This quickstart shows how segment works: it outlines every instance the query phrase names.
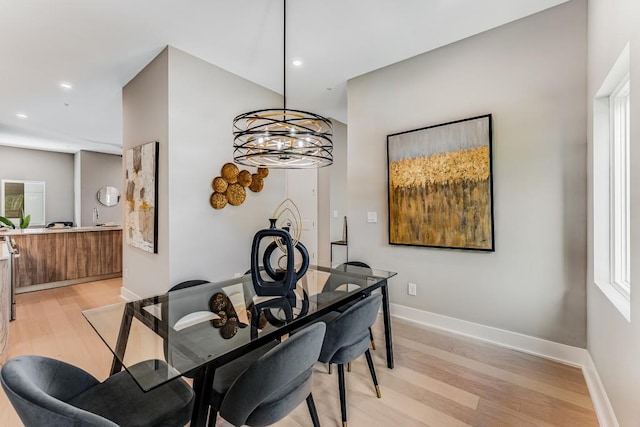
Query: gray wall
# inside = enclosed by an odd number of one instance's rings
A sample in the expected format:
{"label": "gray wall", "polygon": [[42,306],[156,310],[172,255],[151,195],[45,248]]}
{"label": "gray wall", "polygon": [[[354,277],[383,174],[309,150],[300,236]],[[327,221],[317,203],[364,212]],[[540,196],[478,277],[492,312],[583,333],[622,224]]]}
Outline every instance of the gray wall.
{"label": "gray wall", "polygon": [[83,150],[75,154],[79,157],[80,167],[80,173],[79,177],[80,185],[80,225],[85,226],[89,226],[93,225],[93,210],[96,206],[99,211],[99,223],[113,222],[117,224],[123,224],[123,206],[121,201],[116,206],[108,207],[100,204],[97,199],[97,193],[102,187],[109,186],[117,188],[122,196],[122,170],[123,168],[121,155],[116,155],[86,151]]}
{"label": "gray wall", "polygon": [[169,46],[124,88],[124,150],[148,141],[160,141],[159,181],[159,208],[158,254],[150,254],[124,244],[124,294],[130,291],[141,297],[163,292],[178,282],[194,278],[213,280],[231,277],[235,273],[243,273],[250,267],[250,251],[253,235],[260,229],[268,227],[268,219],[275,208],[285,197],[284,172],[271,170],[261,193],[248,192],[246,201],[239,207],[226,206],[222,211],[210,208],[211,180],[218,175],[223,164],[232,161],[232,141],[231,126],[233,118],[240,113],[281,104],[281,96],[273,92]]}
{"label": "gray wall", "polygon": [[45,221],[74,221],[74,158],[72,154],[0,146],[0,179],[7,179],[41,181],[45,182],[46,201],[45,208]]}
{"label": "gray wall", "polygon": [[[589,188],[589,263],[586,283],[588,292],[588,349],[611,402],[620,426],[636,426],[640,421],[640,411],[637,406],[640,393],[640,338],[640,299],[637,294],[640,290],[635,286],[640,262],[640,228],[636,226],[640,210],[640,138],[639,101],[640,96],[640,3],[636,0],[589,0],[588,27],[589,57],[588,70],[589,130],[592,130],[593,100],[609,71],[627,43],[630,42],[631,118],[631,144],[630,159],[631,183],[631,274],[632,278],[631,301],[631,323],[626,320],[594,284],[593,277],[593,213],[592,184]],[[591,185],[592,179],[592,160],[590,156],[588,164]],[[589,146],[591,154],[592,143],[590,135]]]}
{"label": "gray wall", "polygon": [[[586,346],[585,274],[586,261],[586,1],[574,0],[565,4],[442,48],[348,81],[348,181],[350,258],[364,260],[380,268],[399,272],[391,282],[391,299],[393,303],[575,346]],[[479,115],[493,113],[494,135],[493,142],[494,192],[496,253],[484,253],[388,245],[386,135],[397,132]],[[418,283],[417,297],[407,296],[407,282]],[[378,212],[378,223],[366,223],[366,211]]]}

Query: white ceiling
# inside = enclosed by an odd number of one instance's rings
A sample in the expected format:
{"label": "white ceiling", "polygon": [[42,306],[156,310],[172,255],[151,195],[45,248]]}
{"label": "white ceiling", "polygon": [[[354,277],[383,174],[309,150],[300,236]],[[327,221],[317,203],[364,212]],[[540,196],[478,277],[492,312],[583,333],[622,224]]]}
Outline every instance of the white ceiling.
{"label": "white ceiling", "polygon": [[[122,134],[121,88],[167,45],[171,45],[282,94],[282,0],[0,0],[0,144],[72,152],[82,149],[120,154]],[[306,109],[346,122],[346,80],[473,35],[567,1],[559,0],[294,0],[287,3],[287,59],[301,58],[305,63],[300,69],[287,65],[287,103],[290,108]],[[59,87],[59,82],[70,82],[74,89],[65,91]],[[28,119],[16,118],[18,112],[28,114]]]}

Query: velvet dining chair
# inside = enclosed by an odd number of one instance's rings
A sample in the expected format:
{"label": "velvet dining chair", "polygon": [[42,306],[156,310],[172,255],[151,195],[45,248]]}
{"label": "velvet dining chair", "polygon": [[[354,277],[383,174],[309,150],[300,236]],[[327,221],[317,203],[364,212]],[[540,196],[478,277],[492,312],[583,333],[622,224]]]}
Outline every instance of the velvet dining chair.
{"label": "velvet dining chair", "polygon": [[282,419],[300,404],[306,401],[314,427],[319,427],[319,420],[311,391],[314,365],[319,357],[325,333],[326,327],[324,323],[318,322],[302,329],[284,341],[267,350],[263,347],[216,369],[215,373],[209,418],[209,427],[215,426],[217,414],[235,426],[268,426]]}
{"label": "velvet dining chair", "polygon": [[[348,266],[352,266],[359,267],[365,269],[370,272],[372,271],[370,266],[366,263],[361,261],[348,261],[344,263],[337,266],[336,269],[337,270],[347,271]],[[339,288],[342,285],[348,285],[340,280],[338,282],[334,279],[328,281],[325,287],[329,286],[333,288],[332,291],[335,292],[340,292]],[[373,333],[371,328],[369,328],[369,333],[371,348],[376,351],[376,344],[374,338]],[[358,301],[356,300],[338,308],[336,311],[343,312]],[[329,370],[331,373],[331,366],[329,366]],[[322,291],[326,292],[327,290]]]}
{"label": "velvet dining chair", "polygon": [[[364,268],[369,270],[367,271],[371,271],[371,267],[367,264],[363,262],[359,261],[348,261],[343,264],[346,266],[354,266]],[[368,328],[369,332],[371,347],[374,350],[376,350],[376,346],[373,334],[371,327]],[[338,309],[338,311],[342,312],[346,310],[350,305],[346,305]]]}
{"label": "velvet dining chair", "polygon": [[368,330],[376,320],[382,299],[382,295],[372,295],[361,299],[342,313],[332,312],[319,319],[327,324],[327,329],[318,361],[325,363],[338,365],[338,377],[342,419],[343,427],[347,427],[347,413],[344,365],[351,362],[363,354],[365,354],[367,362],[374,385],[377,397],[381,398],[381,395],[373,362],[369,348],[369,337]]}
{"label": "velvet dining chair", "polygon": [[[145,393],[135,382],[129,372],[123,370],[101,382],[82,369],[59,360],[33,355],[24,355],[10,359],[0,370],[0,381],[5,392],[25,427],[38,427],[45,426],[68,427],[88,426],[99,427],[164,427],[183,426],[190,422],[194,400],[194,391],[180,377]],[[131,366],[128,370],[144,369],[146,363],[165,363],[160,361],[151,361]]]}

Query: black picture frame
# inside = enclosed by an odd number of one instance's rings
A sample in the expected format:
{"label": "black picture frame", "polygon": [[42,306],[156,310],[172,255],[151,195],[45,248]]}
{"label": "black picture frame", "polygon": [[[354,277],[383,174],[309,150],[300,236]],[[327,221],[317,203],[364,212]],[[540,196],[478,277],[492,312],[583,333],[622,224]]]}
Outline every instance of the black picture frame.
{"label": "black picture frame", "polygon": [[388,216],[389,220],[388,236],[390,245],[415,246],[493,252],[495,248],[492,144],[493,132],[492,114],[478,116],[387,135]]}

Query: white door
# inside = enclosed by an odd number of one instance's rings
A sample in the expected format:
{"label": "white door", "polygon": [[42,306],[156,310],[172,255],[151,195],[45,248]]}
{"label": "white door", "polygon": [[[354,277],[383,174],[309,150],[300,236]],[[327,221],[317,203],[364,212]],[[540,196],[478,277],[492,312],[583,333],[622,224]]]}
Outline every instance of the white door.
{"label": "white door", "polygon": [[287,171],[287,197],[291,199],[297,206],[300,212],[302,219],[302,232],[300,240],[308,250],[310,258],[310,265],[316,265],[317,263],[317,179],[318,174],[317,169],[293,169]]}

